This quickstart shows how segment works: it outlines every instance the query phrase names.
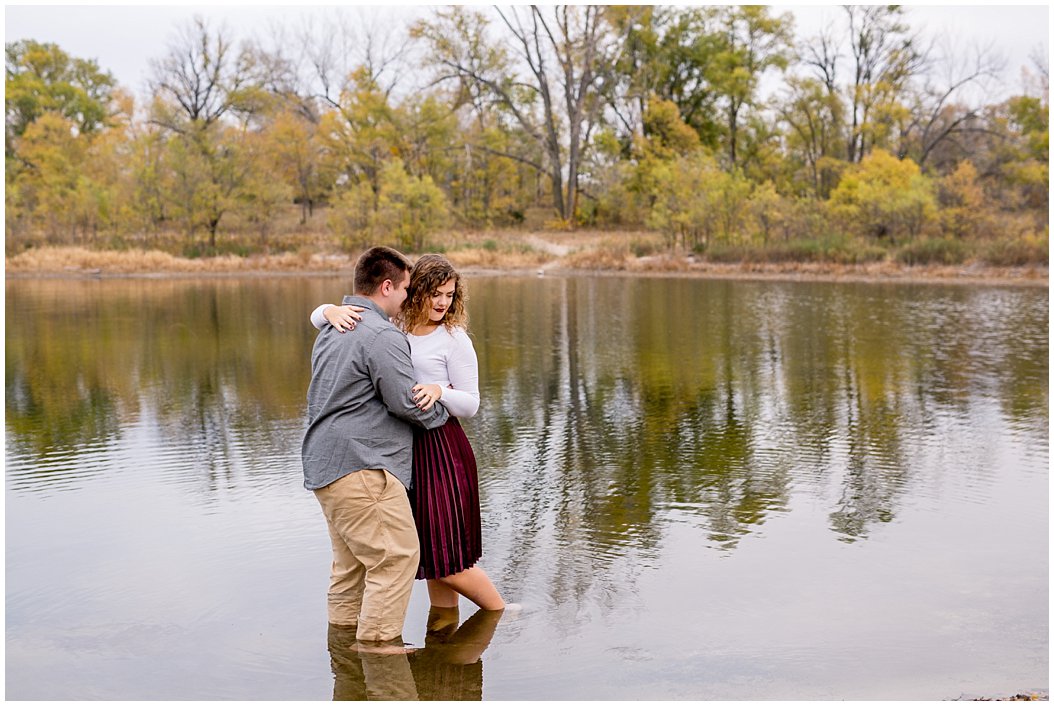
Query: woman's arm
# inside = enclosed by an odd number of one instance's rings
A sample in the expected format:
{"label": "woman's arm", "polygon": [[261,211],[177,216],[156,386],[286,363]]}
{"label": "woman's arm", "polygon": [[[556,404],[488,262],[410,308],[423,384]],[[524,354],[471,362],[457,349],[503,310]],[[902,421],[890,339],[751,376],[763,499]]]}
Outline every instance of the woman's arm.
{"label": "woman's arm", "polygon": [[319,330],[328,322],[340,333],[344,333],[346,327],[349,331],[354,329],[357,321],[362,321],[359,312],[364,311],[363,307],[351,305],[340,306],[331,304],[322,304],[311,313],[310,318],[312,325]]}
{"label": "woman's arm", "polygon": [[480,402],[478,379],[478,361],[471,340],[463,329],[455,329],[452,333],[454,344],[447,360],[448,376],[452,387],[443,390],[441,400],[443,404],[452,415],[464,418],[472,417],[477,413]]}

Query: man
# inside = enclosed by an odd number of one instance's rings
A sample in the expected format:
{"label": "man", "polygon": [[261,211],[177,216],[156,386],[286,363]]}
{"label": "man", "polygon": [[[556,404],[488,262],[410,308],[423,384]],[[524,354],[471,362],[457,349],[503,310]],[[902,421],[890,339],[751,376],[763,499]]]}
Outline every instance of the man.
{"label": "man", "polygon": [[411,265],[403,255],[390,248],[376,247],[365,252],[355,264],[354,295],[343,302],[364,307],[361,321],[352,332],[342,333],[326,325],[317,337],[312,354],[312,373],[308,393],[309,424],[302,447],[305,487],[315,492],[327,522],[333,549],[333,561],[328,598],[328,615],[330,624],[355,629],[359,642],[399,642],[419,558],[419,542],[406,490],[411,481],[412,423],[431,429],[447,422],[448,414],[440,403],[421,411],[411,398],[414,381],[409,344],[404,334],[390,322],[405,299]]}

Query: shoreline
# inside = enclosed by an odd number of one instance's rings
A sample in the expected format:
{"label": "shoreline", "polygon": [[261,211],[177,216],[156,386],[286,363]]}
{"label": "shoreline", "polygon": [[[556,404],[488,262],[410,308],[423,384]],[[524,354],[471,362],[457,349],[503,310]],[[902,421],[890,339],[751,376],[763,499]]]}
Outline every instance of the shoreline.
{"label": "shoreline", "polygon": [[[534,267],[513,267],[466,265],[457,268],[467,276],[566,277],[679,278],[747,281],[917,284],[1049,287],[1048,269],[1044,267],[999,268],[984,266],[928,266],[868,265],[851,266],[809,263],[743,264],[691,263],[680,268],[649,267],[647,263],[629,268],[607,269],[565,267],[557,260]],[[5,271],[6,281],[41,279],[75,280],[136,279],[172,280],[179,279],[223,279],[284,277],[352,277],[353,261],[343,266],[320,268],[313,267],[273,269],[266,266],[209,270],[155,269],[138,271],[98,268],[76,268]]]}
{"label": "shoreline", "polygon": [[[466,276],[517,276],[691,278],[756,281],[945,284],[1048,287],[1048,263],[999,267],[974,260],[954,265],[907,265],[889,261],[848,264],[800,261],[774,262],[709,262],[689,253],[667,253],[636,256],[620,245],[614,249],[608,244],[611,234],[551,234],[548,239],[532,233],[510,241],[505,249],[471,244],[440,251]],[[43,247],[4,258],[7,281],[27,279],[193,279],[285,277],[351,277],[357,256],[330,251],[314,252],[305,251],[243,256],[227,255],[190,259],[155,250],[103,251],[77,247]]]}

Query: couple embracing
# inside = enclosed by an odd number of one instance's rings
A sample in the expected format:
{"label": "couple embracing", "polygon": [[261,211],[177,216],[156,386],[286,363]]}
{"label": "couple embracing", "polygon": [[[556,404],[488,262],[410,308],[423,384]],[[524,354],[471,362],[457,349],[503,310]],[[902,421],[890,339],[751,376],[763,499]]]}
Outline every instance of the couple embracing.
{"label": "couple embracing", "polygon": [[474,454],[456,418],[474,416],[479,406],[477,359],[465,327],[465,284],[445,257],[425,254],[414,265],[392,248],[374,247],[362,254],[354,267],[354,296],[345,297],[343,306],[322,305],[311,314],[312,323],[321,330],[313,347],[308,402],[309,424],[302,447],[305,487],[315,492],[326,520],[334,552],[328,596],[329,624],[354,629],[363,650],[401,648],[403,625],[414,578],[426,579],[432,609],[453,609],[462,594],[485,610],[504,610],[505,602],[477,561],[482,553],[478,484]]}

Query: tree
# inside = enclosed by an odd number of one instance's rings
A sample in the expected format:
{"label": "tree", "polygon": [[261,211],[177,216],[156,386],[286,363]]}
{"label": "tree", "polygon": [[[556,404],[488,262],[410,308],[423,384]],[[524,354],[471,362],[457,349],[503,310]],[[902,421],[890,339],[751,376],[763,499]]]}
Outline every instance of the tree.
{"label": "tree", "polygon": [[982,215],[985,209],[985,199],[983,190],[977,179],[977,171],[969,161],[962,161],[954,172],[942,178],[938,184],[938,197],[941,210],[940,214],[945,232],[957,238],[964,238],[974,235],[983,221]]}
{"label": "tree", "polygon": [[807,171],[807,182],[812,193],[817,198],[826,199],[837,182],[840,149],[839,144],[843,117],[841,99],[824,82],[810,77],[790,77],[787,82],[787,89],[776,102],[777,110],[783,122],[788,126],[787,145],[791,155],[799,156]]}
{"label": "tree", "polygon": [[320,128],[321,140],[332,163],[330,167],[339,180],[368,183],[374,195],[374,211],[378,205],[381,172],[384,164],[389,160],[402,155],[401,141],[402,136],[395,118],[396,108],[391,105],[388,98],[365,69],[361,68],[353,72],[353,81],[341,95],[337,109],[324,114]]}
{"label": "tree", "polygon": [[213,125],[236,108],[241,89],[246,86],[249,76],[249,56],[245,53],[237,54],[227,29],[222,27],[214,31],[202,17],[196,16],[190,24],[180,27],[175,40],[169,45],[168,54],[160,60],[151,61],[152,77],[149,82],[151,94],[157,97],[151,120],[171,131],[181,134]]}
{"label": "tree", "polygon": [[248,176],[245,162],[240,160],[240,151],[248,126],[244,121],[235,128],[224,121],[235,118],[240,108],[244,119],[252,102],[249,80],[251,64],[248,52],[237,53],[226,29],[222,27],[214,31],[201,17],[195,17],[192,23],[180,29],[166,56],[152,63],[151,90],[155,97],[151,110],[151,121],[170,133],[168,167],[173,170],[171,185],[175,209],[191,232],[200,226],[208,232],[210,249],[215,250],[218,225],[223,216],[235,205],[236,192]]}
{"label": "tree", "polygon": [[770,17],[765,6],[747,5],[726,7],[722,16],[723,30],[723,43],[715,61],[712,83],[723,104],[729,164],[734,169],[739,163],[737,149],[739,145],[742,115],[744,110],[755,105],[758,83],[763,73],[770,68],[787,68],[791,40],[789,16]]}
{"label": "tree", "polygon": [[120,171],[117,165],[121,150],[120,128],[133,112],[131,98],[118,90],[112,75],[101,70],[94,61],[71,57],[56,45],[26,40],[6,45],[6,182],[10,214],[7,231],[13,235],[21,229],[30,234],[43,232],[50,242],[93,242],[100,229],[113,225],[118,205],[114,199],[113,186]]}
{"label": "tree", "polygon": [[642,118],[651,98],[668,101],[675,105],[683,121],[694,129],[704,145],[716,150],[721,130],[717,120],[716,93],[712,83],[715,72],[715,62],[723,44],[723,38],[717,25],[719,9],[712,7],[614,6],[609,9],[610,20],[619,36],[625,36],[624,48],[615,67],[617,83],[609,95],[609,103],[627,148],[634,135],[647,134]]}
{"label": "tree", "polygon": [[931,183],[921,172],[917,164],[908,159],[900,160],[885,150],[877,149],[844,175],[838,186],[832,193],[830,201],[833,210],[842,217],[848,228],[858,230],[875,238],[887,238],[894,244],[900,236],[917,237],[935,214],[935,199]]}
{"label": "tree", "polygon": [[747,202],[750,192],[750,184],[738,173],[729,173],[722,170],[715,159],[702,149],[661,164],[655,169],[653,184],[655,199],[647,224],[665,233],[669,245],[701,250],[708,248],[716,240],[732,243],[743,235],[748,214]]}
{"label": "tree", "polygon": [[68,120],[77,134],[88,134],[99,131],[105,124],[110,113],[116,82],[112,74],[101,70],[95,60],[88,60],[72,57],[55,44],[24,40],[6,44],[5,98],[6,114],[6,149],[8,156],[12,154],[14,139],[22,135],[32,122],[47,112],[55,112]]}
{"label": "tree", "polygon": [[1022,202],[1028,207],[1041,212],[1045,219],[1049,208],[1049,104],[1045,97],[1017,96],[1006,102],[1004,127],[1011,138],[1004,148],[1004,161],[1001,166],[1001,171],[1008,185],[1019,190]]}
{"label": "tree", "polygon": [[678,175],[671,165],[673,161],[692,154],[701,148],[698,134],[682,120],[676,105],[672,101],[653,99],[647,105],[642,117],[643,136],[635,140],[632,156],[634,164],[627,183],[628,189],[643,201],[642,206],[646,213],[655,208],[664,184]]}
{"label": "tree", "polygon": [[401,161],[393,159],[381,166],[378,192],[374,194],[368,183],[361,182],[344,191],[338,199],[331,217],[331,227],[342,236],[349,247],[357,248],[371,242],[386,242],[410,252],[422,252],[427,235],[445,224],[448,212],[446,198],[429,176],[418,178],[407,173]]}
{"label": "tree", "polygon": [[111,224],[113,176],[104,173],[114,156],[110,153],[111,144],[102,140],[89,140],[77,135],[71,120],[49,111],[31,123],[20,139],[20,157],[26,166],[17,176],[17,201],[13,204],[16,218],[22,217],[34,228],[43,230],[50,242],[61,243],[73,241],[88,243],[94,241],[99,229]]}
{"label": "tree", "polygon": [[845,159],[851,163],[861,162],[882,134],[883,126],[882,119],[896,103],[908,81],[926,66],[928,51],[921,46],[918,34],[908,34],[908,27],[900,21],[903,11],[902,6],[846,6],[853,75],[848,88],[848,116],[849,120]]}
{"label": "tree", "polygon": [[[368,14],[361,8],[354,19],[338,9],[318,26],[313,23],[305,25],[294,44],[300,48],[303,62],[307,64],[303,84],[308,94],[325,106],[338,109],[343,94],[354,89],[354,84],[365,80],[390,99],[399,84],[411,73],[406,64],[411,40],[393,18],[378,13]],[[277,48],[283,45],[279,42],[275,42]]]}
{"label": "tree", "polygon": [[545,162],[533,164],[550,179],[552,204],[561,218],[570,221],[576,212],[580,188],[579,179],[584,156],[605,104],[603,90],[612,77],[622,44],[608,34],[604,6],[558,6],[546,12],[536,5],[524,10],[518,8],[496,9],[523,71],[519,70],[504,47],[486,37],[488,23],[481,14],[457,8],[437,11],[432,21],[418,23],[412,33],[428,42],[432,61],[439,67],[436,82],[452,81],[468,90],[486,95],[511,117],[534,142]]}
{"label": "tree", "polygon": [[307,120],[292,105],[287,105],[278,110],[267,127],[266,134],[269,143],[266,149],[274,160],[274,164],[286,183],[290,185],[301,208],[300,224],[305,224],[314,211],[315,205],[324,198],[331,185],[330,176],[322,163],[322,147],[317,126]]}
{"label": "tree", "polygon": [[1005,63],[988,48],[977,45],[970,47],[968,56],[961,57],[951,39],[944,39],[942,56],[934,62],[936,76],[923,76],[924,83],[911,98],[907,122],[900,130],[898,157],[909,156],[923,168],[934,155],[941,156],[940,149],[946,145],[952,146],[942,158],[949,166],[963,156],[962,145],[954,142],[958,136],[966,132],[985,130],[981,120],[982,106],[979,101],[970,102],[969,89],[975,88],[977,97],[985,95]]}

